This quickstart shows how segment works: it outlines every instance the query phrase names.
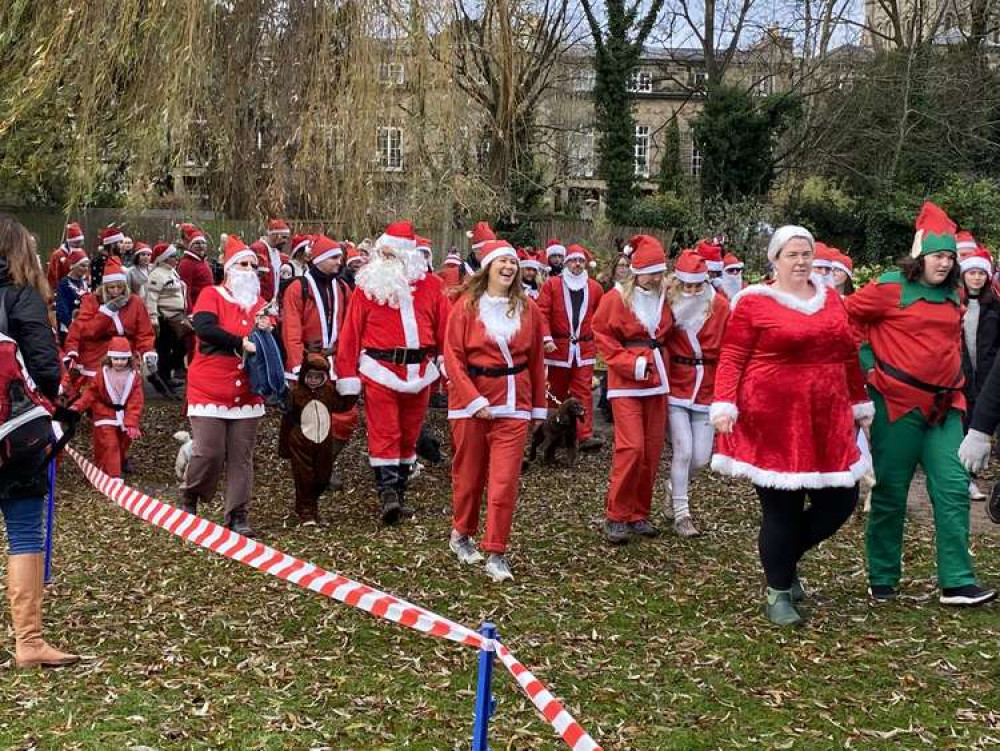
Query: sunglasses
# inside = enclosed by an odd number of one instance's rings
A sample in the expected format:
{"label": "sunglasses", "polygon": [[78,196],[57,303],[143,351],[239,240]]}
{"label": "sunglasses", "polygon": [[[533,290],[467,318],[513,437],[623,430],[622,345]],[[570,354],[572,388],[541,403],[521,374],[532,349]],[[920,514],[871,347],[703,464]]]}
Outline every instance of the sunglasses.
{"label": "sunglasses", "polygon": [[252,261],[247,260],[243,260],[236,263],[234,265],[241,268],[248,268],[257,269],[258,264]]}
{"label": "sunglasses", "polygon": [[730,268],[732,269],[727,269],[726,268],[725,273],[733,275],[737,275],[741,273],[743,269],[735,268]]}

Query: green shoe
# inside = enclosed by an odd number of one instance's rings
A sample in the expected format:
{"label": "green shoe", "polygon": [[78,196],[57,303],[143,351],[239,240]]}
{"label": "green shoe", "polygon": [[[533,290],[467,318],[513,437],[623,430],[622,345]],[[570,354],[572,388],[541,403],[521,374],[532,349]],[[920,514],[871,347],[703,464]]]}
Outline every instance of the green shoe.
{"label": "green shoe", "polygon": [[802,585],[800,580],[797,575],[793,581],[790,589],[791,601],[794,603],[802,602],[806,598],[807,594]]}
{"label": "green shoe", "polygon": [[778,626],[795,626],[801,624],[802,618],[792,603],[791,590],[777,590],[767,587],[766,617]]}

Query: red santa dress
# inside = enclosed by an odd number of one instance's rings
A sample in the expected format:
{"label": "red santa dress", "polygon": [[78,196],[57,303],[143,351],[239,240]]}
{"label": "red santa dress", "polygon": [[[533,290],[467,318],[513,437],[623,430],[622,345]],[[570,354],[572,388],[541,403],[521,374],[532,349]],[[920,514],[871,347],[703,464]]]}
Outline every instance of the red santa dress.
{"label": "red santa dress", "polygon": [[[95,465],[111,477],[120,478],[131,440],[126,431],[130,428],[139,429],[144,402],[144,398],[141,374],[133,368],[125,372],[114,372],[110,365],[103,365],[84,389],[81,396],[73,406],[74,411],[90,412],[93,428],[92,438]],[[108,356],[119,356],[130,357],[131,353],[126,349],[123,353],[107,352]]]}

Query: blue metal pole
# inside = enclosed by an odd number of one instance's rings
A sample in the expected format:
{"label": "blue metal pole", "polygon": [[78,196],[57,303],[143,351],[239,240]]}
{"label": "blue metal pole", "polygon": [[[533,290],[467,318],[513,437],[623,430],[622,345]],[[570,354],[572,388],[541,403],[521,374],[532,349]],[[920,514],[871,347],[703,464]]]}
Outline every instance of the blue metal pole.
{"label": "blue metal pole", "polygon": [[495,708],[495,703],[491,691],[491,685],[495,653],[492,642],[498,638],[497,630],[494,624],[485,621],[480,628],[480,633],[484,639],[489,640],[479,654],[474,732],[472,744],[472,751],[490,751],[488,744],[488,736],[489,720]]}
{"label": "blue metal pole", "polygon": [[48,490],[46,520],[45,555],[44,564],[44,583],[49,583],[51,579],[51,570],[53,539],[54,515],[54,498],[56,478],[56,471],[57,457],[53,456],[49,462],[48,467]]}

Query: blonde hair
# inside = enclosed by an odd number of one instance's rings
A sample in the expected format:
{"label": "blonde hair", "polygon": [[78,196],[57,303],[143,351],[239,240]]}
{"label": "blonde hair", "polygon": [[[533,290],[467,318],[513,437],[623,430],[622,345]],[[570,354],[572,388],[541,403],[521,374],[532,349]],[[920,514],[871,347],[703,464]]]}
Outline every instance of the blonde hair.
{"label": "blonde hair", "polygon": [[[487,267],[478,271],[466,280],[462,290],[466,297],[466,306],[468,310],[474,310],[478,308],[480,298],[487,292],[489,275]],[[524,291],[524,287],[521,277],[521,269],[518,267],[508,293],[508,317],[512,318],[527,307],[527,297]]]}
{"label": "blonde hair", "polygon": [[[621,295],[626,306],[631,306],[637,284],[637,274],[631,273],[622,283],[622,288]],[[660,292],[663,293],[667,290],[667,277],[665,275],[661,277],[660,286]]]}
{"label": "blonde hair", "polygon": [[[668,277],[667,290],[667,295],[668,303],[672,306],[682,299],[682,295],[684,282],[672,274]],[[711,316],[714,305],[708,304],[705,319],[707,320]],[[709,285],[707,281],[702,284]]]}
{"label": "blonde hair", "polygon": [[51,291],[37,254],[37,245],[34,236],[12,216],[0,213],[0,256],[6,259],[10,281],[15,285],[33,287],[46,299],[51,298]]}

